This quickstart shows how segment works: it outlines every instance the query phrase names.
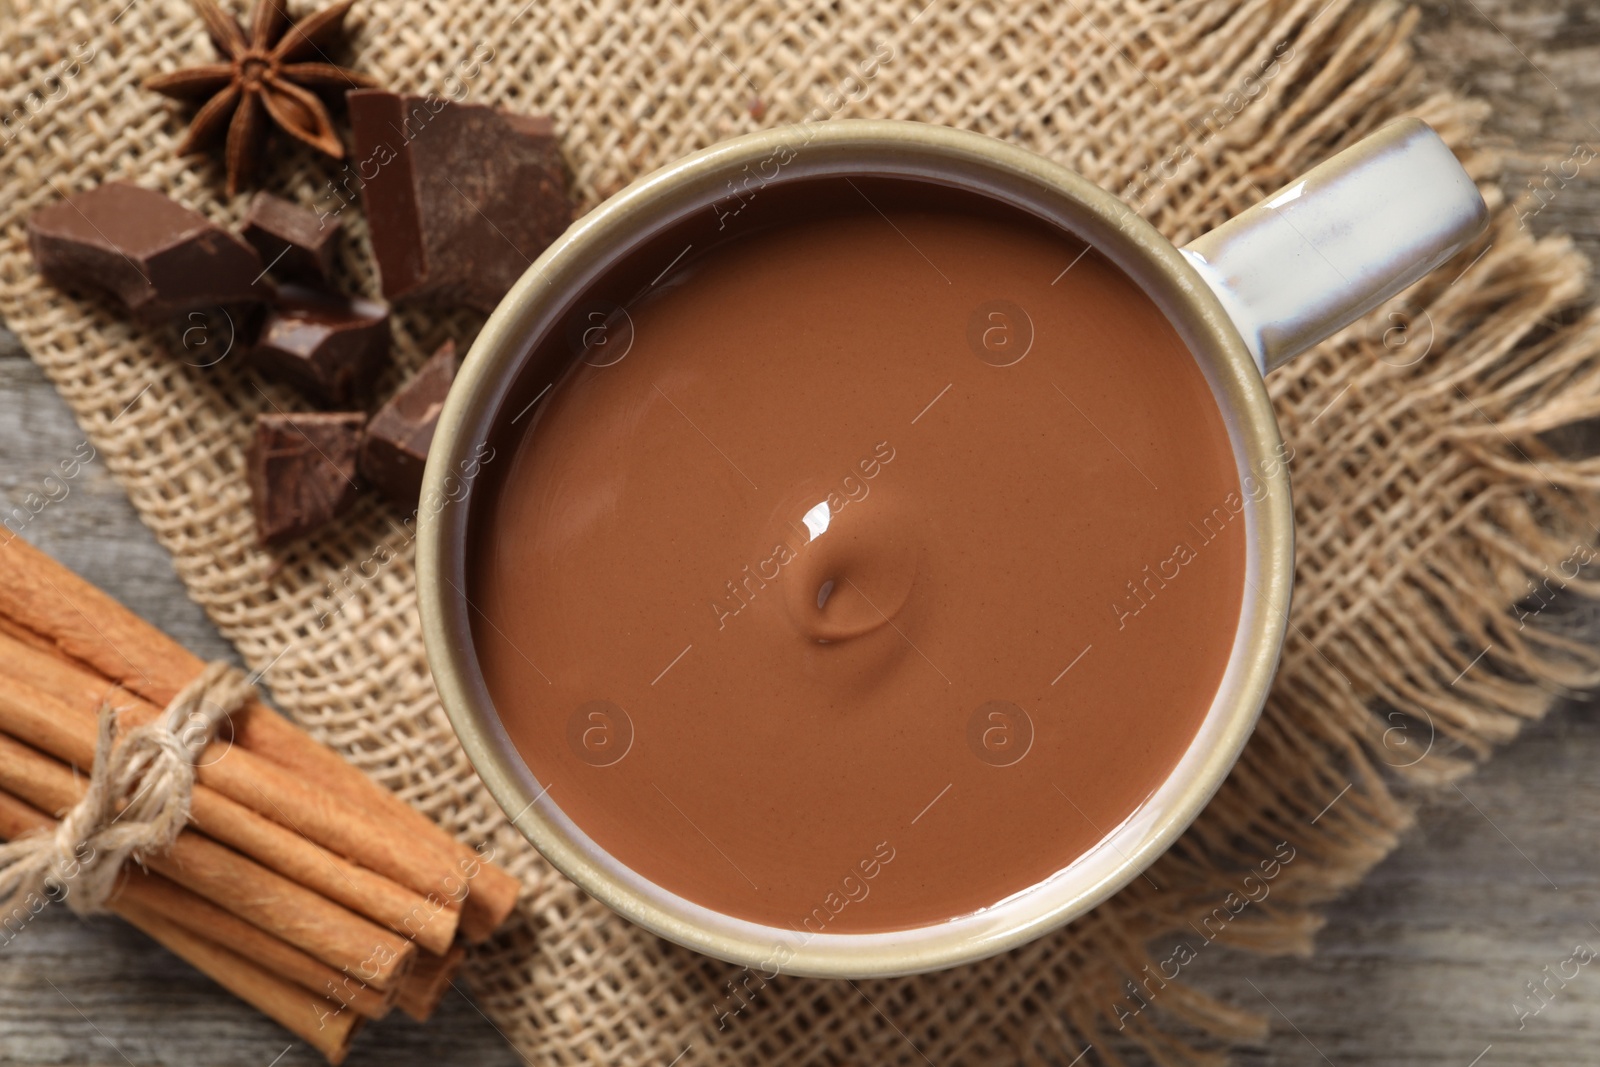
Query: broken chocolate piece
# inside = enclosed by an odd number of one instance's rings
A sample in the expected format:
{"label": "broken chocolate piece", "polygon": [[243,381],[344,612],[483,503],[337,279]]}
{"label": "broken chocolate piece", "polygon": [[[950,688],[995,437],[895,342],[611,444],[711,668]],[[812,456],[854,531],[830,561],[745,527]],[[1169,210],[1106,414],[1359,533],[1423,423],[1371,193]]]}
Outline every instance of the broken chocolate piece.
{"label": "broken chocolate piece", "polygon": [[314,531],[348,508],[360,496],[356,480],[364,414],[357,412],[334,413],[260,414],[247,458],[247,471],[252,494],[252,508],[261,541],[269,545],[278,544]]}
{"label": "broken chocolate piece", "polygon": [[454,103],[435,96],[404,95],[375,90],[356,90],[347,94],[362,195],[385,298],[424,296],[452,300],[489,312],[538,255],[571,223],[572,205],[566,194],[567,172],[549,117],[518,115],[482,105]]}
{"label": "broken chocolate piece", "polygon": [[250,355],[251,363],[265,373],[292,384],[313,401],[326,407],[347,408],[360,404],[387,360],[390,342],[387,306],[373,301],[339,296],[300,286],[282,286]]}
{"label": "broken chocolate piece", "polygon": [[424,467],[438,417],[458,368],[454,343],[448,340],[428,360],[372,418],[368,424],[360,458],[360,471],[365,479],[396,505],[414,511],[419,501]]}
{"label": "broken chocolate piece", "polygon": [[241,234],[258,252],[268,272],[281,279],[325,285],[332,276],[337,234],[343,224],[335,217],[325,220],[316,213],[270,193],[258,192],[254,197],[240,230]]}
{"label": "broken chocolate piece", "polygon": [[143,319],[154,320],[231,303],[267,301],[271,296],[270,285],[263,281],[263,265],[254,249],[234,235],[159,193],[125,182],[110,182],[37,210],[27,223],[32,254],[40,272],[56,286],[69,289],[86,287],[110,293]]}

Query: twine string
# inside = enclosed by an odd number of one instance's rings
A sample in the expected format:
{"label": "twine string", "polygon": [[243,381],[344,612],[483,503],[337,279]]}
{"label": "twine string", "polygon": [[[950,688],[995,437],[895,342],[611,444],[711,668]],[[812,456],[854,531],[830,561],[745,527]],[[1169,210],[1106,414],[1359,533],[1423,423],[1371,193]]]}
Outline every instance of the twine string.
{"label": "twine string", "polygon": [[115,888],[123,863],[130,858],[142,863],[144,857],[168,849],[188,822],[196,761],[225,718],[256,694],[248,677],[235,667],[214,660],[178,694],[156,720],[128,731],[118,744],[117,713],[107,702],[100,707],[93,765],[85,795],[51,829],[27,835],[0,846],[0,917],[20,906],[36,909],[38,901],[64,899],[79,915],[102,911]]}

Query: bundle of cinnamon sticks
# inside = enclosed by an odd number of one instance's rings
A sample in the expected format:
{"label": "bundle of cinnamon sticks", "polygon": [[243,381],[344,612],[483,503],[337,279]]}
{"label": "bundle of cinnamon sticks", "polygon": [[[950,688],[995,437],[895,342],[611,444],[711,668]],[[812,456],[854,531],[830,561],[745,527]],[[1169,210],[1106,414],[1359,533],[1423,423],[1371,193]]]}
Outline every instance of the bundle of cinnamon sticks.
{"label": "bundle of cinnamon sticks", "polygon": [[[441,999],[464,955],[462,944],[484,940],[503,922],[517,901],[520,884],[483,853],[458,841],[271,709],[253,701],[236,711],[197,761],[190,824],[170,850],[127,868],[108,906],[114,911],[339,1064],[362,1021],[380,1017],[394,1006],[421,1020]],[[85,580],[17,537],[0,546],[0,839],[46,831],[81,798],[94,755],[99,710],[105,702],[117,709],[123,729],[151,721],[205,666],[197,657]],[[0,924],[15,930],[28,917],[0,915]]]}

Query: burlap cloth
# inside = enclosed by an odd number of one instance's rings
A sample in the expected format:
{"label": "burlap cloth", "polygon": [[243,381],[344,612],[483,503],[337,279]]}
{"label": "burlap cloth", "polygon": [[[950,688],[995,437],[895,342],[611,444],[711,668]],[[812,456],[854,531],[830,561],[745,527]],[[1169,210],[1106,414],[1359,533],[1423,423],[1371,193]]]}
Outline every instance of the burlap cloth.
{"label": "burlap cloth", "polygon": [[[221,164],[175,158],[185,116],[136,85],[144,75],[211,56],[199,23],[182,0],[112,0],[23,11],[0,35],[7,136],[0,204],[0,313],[59,389],[200,602],[252,666],[279,658],[267,678],[279,706],[388,786],[469,840],[490,839],[527,889],[511,928],[473,956],[467,979],[481,1007],[534,1063],[1038,1063],[1133,1059],[1204,1061],[1265,1024],[1168,978],[1179,943],[1202,952],[1205,928],[1227,944],[1275,953],[1308,951],[1321,904],[1390,851],[1409,817],[1405,786],[1450,779],[1549,706],[1553,691],[1597,681],[1594,652],[1544,624],[1550,590],[1590,588],[1572,573],[1596,535],[1600,463],[1562,456],[1555,432],[1600,413],[1596,321],[1576,306],[1587,267],[1563,239],[1534,241],[1491,189],[1494,222],[1484,239],[1401,300],[1277,375],[1271,384],[1292,461],[1299,543],[1293,622],[1272,700],[1237,770],[1191,831],[1145,878],[1072,927],[992,961],[920,978],[857,984],[760,978],[658,941],[586,898],[511,832],[459,750],[430,683],[417,620],[411,551],[392,514],[370,499],[330,532],[275,558],[256,545],[240,466],[253,415],[297,400],[227,360],[184,349],[178,330],[138,328],[104,305],[64,296],[39,281],[25,252],[23,219],[58,196],[118,177],[165,190],[224,224],[238,220],[247,198],[224,201]],[[1424,90],[1407,38],[1414,18],[1398,5],[1316,0],[1224,2],[764,0],[718,6],[705,2],[362,0],[348,56],[391,88],[448,93],[556,116],[584,207],[679,154],[757,127],[839,115],[894,117],[963,126],[1022,143],[1133,199],[1163,232],[1181,244],[1398,114],[1432,122],[1482,179],[1494,163],[1471,145],[1482,107]],[[394,318],[398,363],[408,370],[445,337],[468,343],[481,319],[406,307]],[[281,153],[261,184],[311,203],[337,169],[300,151]],[[343,261],[350,287],[373,290],[363,220],[351,210]],[[1264,900],[1244,875],[1292,848]],[[372,577],[359,567],[382,543],[398,557]]]}

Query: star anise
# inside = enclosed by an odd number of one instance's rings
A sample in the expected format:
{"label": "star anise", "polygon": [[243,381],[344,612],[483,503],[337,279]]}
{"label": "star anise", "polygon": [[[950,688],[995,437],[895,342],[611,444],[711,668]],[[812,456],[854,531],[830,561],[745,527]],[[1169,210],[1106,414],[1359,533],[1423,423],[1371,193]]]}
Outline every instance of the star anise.
{"label": "star anise", "polygon": [[345,153],[325,105],[310,89],[341,90],[376,85],[371,78],[324,61],[307,60],[312,55],[326,59],[321,46],[338,34],[353,0],[340,0],[292,25],[282,0],[256,0],[247,34],[235,18],[223,12],[213,0],[191,0],[217,50],[227,60],[149,77],[144,84],[148,89],[179,99],[206,99],[194,117],[179,153],[186,154],[202,149],[226,129],[227,193],[234,196],[253,176],[270,121],[299,140],[337,159]]}

